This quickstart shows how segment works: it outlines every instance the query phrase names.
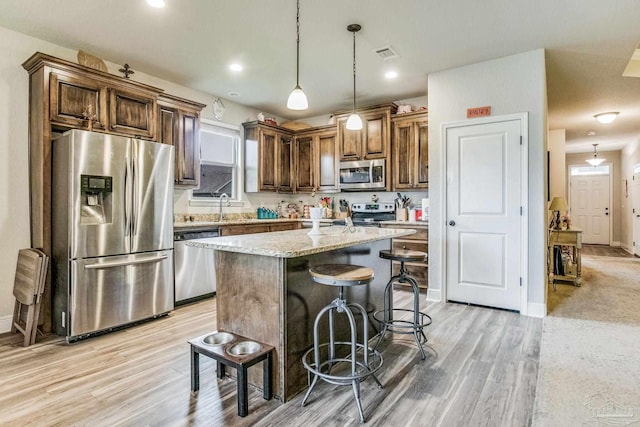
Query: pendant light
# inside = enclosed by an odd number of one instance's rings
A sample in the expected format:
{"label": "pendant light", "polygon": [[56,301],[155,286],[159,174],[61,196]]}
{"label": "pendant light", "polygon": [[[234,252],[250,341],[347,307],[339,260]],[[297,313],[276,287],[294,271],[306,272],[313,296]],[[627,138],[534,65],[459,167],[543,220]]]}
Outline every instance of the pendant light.
{"label": "pendant light", "polygon": [[290,94],[288,98],[287,104],[287,108],[293,110],[306,110],[308,107],[308,103],[307,98],[305,94],[299,84],[299,73],[300,31],[299,15],[300,7],[300,0],[297,0],[296,29],[297,35],[296,46],[297,44],[296,65],[296,86]]}
{"label": "pendant light", "polygon": [[598,144],[591,144],[595,147],[594,148],[593,158],[588,159],[585,161],[595,167],[600,165],[601,163],[605,161],[605,159],[597,157],[597,148],[596,148]]}
{"label": "pendant light", "polygon": [[357,24],[351,24],[347,26],[347,30],[353,33],[353,110],[346,123],[346,128],[349,130],[360,130],[363,126],[362,121],[360,117],[356,111],[356,46],[355,37],[356,33],[361,29],[361,26]]}

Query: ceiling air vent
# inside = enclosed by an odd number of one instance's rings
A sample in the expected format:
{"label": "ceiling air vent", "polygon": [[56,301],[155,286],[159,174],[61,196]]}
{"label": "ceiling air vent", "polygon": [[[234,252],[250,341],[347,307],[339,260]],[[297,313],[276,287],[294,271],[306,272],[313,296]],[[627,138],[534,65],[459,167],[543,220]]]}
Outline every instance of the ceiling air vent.
{"label": "ceiling air vent", "polygon": [[386,46],[374,50],[377,55],[384,60],[388,60],[398,58],[399,56],[395,50],[390,46]]}

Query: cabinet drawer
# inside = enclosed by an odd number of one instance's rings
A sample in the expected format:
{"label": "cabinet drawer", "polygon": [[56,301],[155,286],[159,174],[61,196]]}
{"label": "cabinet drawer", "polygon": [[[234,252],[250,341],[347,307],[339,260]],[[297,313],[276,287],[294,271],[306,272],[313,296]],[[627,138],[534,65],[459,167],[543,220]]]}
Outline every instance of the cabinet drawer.
{"label": "cabinet drawer", "polygon": [[428,243],[421,241],[402,240],[398,239],[393,239],[393,249],[401,249],[417,251],[428,253]]}
{"label": "cabinet drawer", "polygon": [[[428,289],[428,267],[420,264],[413,264],[405,263],[405,267],[408,271],[411,276],[415,279],[418,284],[419,288],[424,289]],[[400,263],[394,261],[392,268],[392,274],[395,275],[399,274],[400,267]]]}
{"label": "cabinet drawer", "polygon": [[224,226],[220,228],[220,236],[225,236],[259,233],[269,232],[269,224],[260,224],[258,225],[244,225],[228,226]]}
{"label": "cabinet drawer", "polygon": [[299,229],[301,224],[298,222],[291,222],[287,223],[284,223],[270,224],[268,229],[272,232],[277,231],[281,231],[294,230]]}

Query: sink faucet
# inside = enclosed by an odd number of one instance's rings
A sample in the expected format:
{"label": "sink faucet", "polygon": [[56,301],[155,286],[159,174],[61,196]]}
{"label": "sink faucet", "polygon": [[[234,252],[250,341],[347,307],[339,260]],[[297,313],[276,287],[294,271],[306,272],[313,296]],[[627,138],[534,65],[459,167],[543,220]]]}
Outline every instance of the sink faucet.
{"label": "sink faucet", "polygon": [[222,208],[223,206],[223,199],[226,199],[226,206],[230,206],[229,198],[227,194],[226,193],[222,193],[219,198],[219,221],[220,221],[224,220],[224,216]]}

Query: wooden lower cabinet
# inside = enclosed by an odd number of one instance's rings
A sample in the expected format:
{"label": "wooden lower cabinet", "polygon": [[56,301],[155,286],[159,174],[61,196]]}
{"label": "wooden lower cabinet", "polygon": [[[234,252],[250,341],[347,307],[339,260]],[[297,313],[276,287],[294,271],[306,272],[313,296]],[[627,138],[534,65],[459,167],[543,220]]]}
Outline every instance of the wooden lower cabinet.
{"label": "wooden lower cabinet", "polygon": [[255,224],[229,225],[221,226],[219,230],[220,236],[227,236],[260,233],[293,230],[301,228],[301,223],[298,221],[293,221],[289,222],[281,222],[273,223]]}
{"label": "wooden lower cabinet", "polygon": [[[396,239],[392,239],[392,245],[394,249],[404,249],[424,252],[428,254],[428,226],[414,223],[398,225],[394,224],[383,224],[382,228],[397,228],[414,229],[417,231],[415,234]],[[411,276],[417,281],[418,285],[421,289],[428,289],[428,261],[421,263],[405,263],[405,266]],[[391,268],[393,275],[399,274],[400,263],[393,260]]]}

